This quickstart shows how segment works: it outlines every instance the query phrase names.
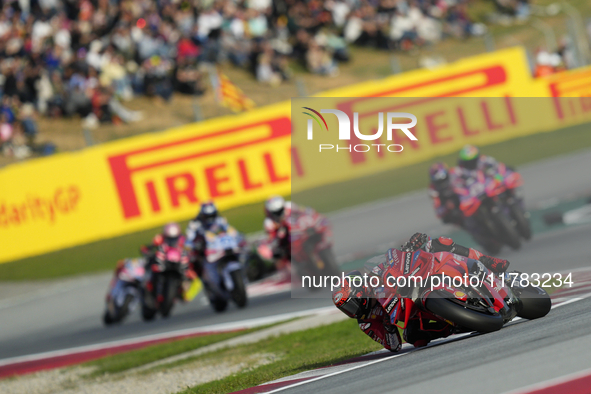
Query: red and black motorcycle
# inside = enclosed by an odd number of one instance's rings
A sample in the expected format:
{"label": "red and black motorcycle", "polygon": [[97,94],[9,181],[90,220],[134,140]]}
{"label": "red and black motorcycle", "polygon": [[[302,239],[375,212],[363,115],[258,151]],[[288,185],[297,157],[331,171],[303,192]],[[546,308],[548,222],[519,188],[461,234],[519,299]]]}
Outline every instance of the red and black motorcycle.
{"label": "red and black motorcycle", "polygon": [[189,266],[189,257],[187,251],[180,245],[184,245],[182,238],[177,245],[171,246],[165,243],[159,246],[155,252],[149,259],[147,270],[148,271],[146,280],[142,288],[142,318],[147,321],[154,319],[158,312],[165,318],[169,316],[173,308],[176,298],[183,300],[183,285]]}
{"label": "red and black motorcycle", "polygon": [[[517,316],[527,319],[536,319],[544,316],[551,310],[551,299],[543,288],[521,281],[517,273],[497,275],[492,273],[479,261],[446,252],[430,253],[421,250],[414,252],[404,252],[394,249],[391,254],[392,258],[387,262],[381,278],[385,291],[376,297],[384,309],[388,308],[391,323],[403,328],[413,319],[443,323],[438,330],[449,329],[446,325],[452,326],[450,332],[468,332],[475,331],[485,333],[500,330],[508,322]],[[423,330],[430,331],[425,326]],[[403,323],[401,327],[397,322]]]}
{"label": "red and black motorcycle", "polygon": [[464,226],[487,251],[492,254],[498,253],[503,244],[507,245],[514,249],[520,249],[522,238],[527,239],[531,238],[531,232],[528,215],[523,208],[522,200],[516,192],[522,183],[521,176],[516,172],[507,172],[505,165],[499,165],[502,171],[494,176],[487,176],[481,171],[474,171],[461,177],[461,182],[456,183],[454,190],[460,197],[460,208],[465,217]]}
{"label": "red and black motorcycle", "polygon": [[332,233],[329,221],[326,217],[315,212],[309,214],[294,212],[291,215],[286,225],[279,229],[278,234],[278,244],[279,248],[282,252],[281,258],[287,263],[291,262],[299,276],[336,275],[340,272],[333,250]]}

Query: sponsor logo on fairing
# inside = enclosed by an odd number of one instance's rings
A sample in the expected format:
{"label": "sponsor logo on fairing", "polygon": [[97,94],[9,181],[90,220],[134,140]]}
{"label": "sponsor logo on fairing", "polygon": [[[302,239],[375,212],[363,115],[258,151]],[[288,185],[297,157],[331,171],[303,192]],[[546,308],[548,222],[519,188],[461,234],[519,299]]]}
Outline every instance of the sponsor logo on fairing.
{"label": "sponsor logo on fairing", "polygon": [[408,274],[410,271],[410,267],[413,253],[408,252],[406,253],[405,254],[405,259],[404,270],[404,274]]}
{"label": "sponsor logo on fairing", "polygon": [[398,302],[399,300],[398,298],[394,298],[388,305],[386,309],[386,312],[389,313],[391,312]]}
{"label": "sponsor logo on fairing", "polygon": [[360,323],[359,326],[362,331],[365,331],[371,327],[371,323]]}

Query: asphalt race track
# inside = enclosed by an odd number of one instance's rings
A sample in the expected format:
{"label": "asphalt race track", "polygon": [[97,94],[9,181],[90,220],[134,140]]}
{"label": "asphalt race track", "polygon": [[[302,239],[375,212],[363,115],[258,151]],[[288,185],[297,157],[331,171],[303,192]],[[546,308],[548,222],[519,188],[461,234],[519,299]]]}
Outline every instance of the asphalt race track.
{"label": "asphalt race track", "polygon": [[468,393],[491,394],[507,392],[590,368],[591,360],[589,353],[591,346],[591,334],[588,329],[591,322],[591,299],[587,298],[552,310],[545,318],[535,321],[520,320],[507,326],[500,331],[484,335],[473,335],[408,353],[383,359],[371,365],[343,371],[308,383],[304,382],[292,388],[288,387],[276,390],[286,394],[309,393],[339,394],[344,392],[351,393],[403,393],[407,394],[440,393]]}
{"label": "asphalt race track", "polygon": [[[0,359],[117,340],[183,329],[268,316],[331,305],[330,299],[292,299],[289,292],[253,298],[246,309],[239,310],[232,306],[225,313],[217,314],[198,299],[189,304],[176,306],[170,319],[144,323],[136,313],[121,325],[105,328],[101,320],[105,293],[111,275],[102,275],[67,280],[0,301]],[[404,373],[395,373],[413,391],[414,376],[431,373],[433,377],[424,384],[448,378],[449,387],[460,382],[481,383],[487,367],[502,366],[505,352],[516,359],[506,368],[524,369],[524,374],[536,371],[538,364],[545,369],[555,365],[556,371],[571,370],[570,357],[559,357],[560,363],[549,363],[558,354],[566,352],[586,358],[587,367],[591,366],[591,356],[582,352],[591,346],[591,336],[585,334],[591,318],[588,313],[591,301],[581,301],[556,310],[543,322],[522,322],[494,334],[472,338],[432,348],[380,364],[374,382],[382,391],[394,388],[390,372],[406,365],[414,365]],[[384,250],[386,245],[399,243],[416,231],[437,235],[452,230],[437,222],[425,190],[395,199],[386,200],[335,213],[332,217],[335,239],[335,249],[338,256],[348,257]],[[505,250],[500,255],[512,261],[512,268],[525,272],[554,272],[591,265],[590,253],[591,225],[563,228],[536,236],[518,252]],[[591,194],[591,186],[588,170],[591,166],[591,150],[553,159],[519,168],[525,180],[526,204],[531,207],[575,195]],[[328,378],[317,383],[331,382],[334,389],[346,387],[348,392],[369,390],[373,383],[366,381],[364,386],[353,386],[354,380],[334,380]],[[361,369],[358,374],[369,380],[372,375]],[[316,387],[304,385],[306,392],[317,392]],[[410,364],[402,358],[412,357],[414,361]],[[462,385],[454,391],[462,392]],[[324,391],[328,386],[317,386]]]}

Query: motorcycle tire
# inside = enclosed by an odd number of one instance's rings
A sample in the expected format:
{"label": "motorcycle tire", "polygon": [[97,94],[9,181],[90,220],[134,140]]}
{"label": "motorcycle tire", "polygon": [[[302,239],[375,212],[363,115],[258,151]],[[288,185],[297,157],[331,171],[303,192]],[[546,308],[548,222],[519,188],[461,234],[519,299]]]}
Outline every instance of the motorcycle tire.
{"label": "motorcycle tire", "polygon": [[521,245],[521,237],[514,226],[505,215],[501,211],[496,213],[492,213],[492,218],[498,229],[499,233],[500,240],[507,245],[513,249],[516,250],[520,249]]}
{"label": "motorcycle tire", "polygon": [[499,236],[497,228],[492,218],[492,212],[491,212],[483,206],[481,206],[478,211],[476,215],[476,219],[478,223],[482,230],[486,235],[483,234],[482,236],[490,237],[498,241]]}
{"label": "motorcycle tire", "polygon": [[164,298],[160,306],[160,311],[161,315],[165,318],[169,317],[172,310],[174,306],[175,299],[179,289],[180,283],[180,279],[174,276],[170,275],[165,278],[164,288],[163,292]]}
{"label": "motorcycle tire", "polygon": [[527,214],[519,205],[514,203],[510,205],[511,214],[516,223],[516,228],[521,237],[526,240],[530,240],[532,235],[530,220],[528,219]]}
{"label": "motorcycle tire", "polygon": [[245,285],[243,276],[241,270],[237,270],[230,273],[231,277],[234,284],[234,288],[231,292],[232,299],[236,304],[240,308],[244,308],[247,304],[248,299]]}
{"label": "motorcycle tire", "polygon": [[520,293],[519,296],[522,306],[521,310],[518,314],[519,317],[530,320],[541,318],[548,314],[552,305],[550,296],[548,295],[546,291],[540,288],[531,286],[514,290]]}
{"label": "motorcycle tire", "polygon": [[493,315],[483,313],[470,309],[464,307],[437,291],[433,291],[428,295],[424,303],[426,309],[430,312],[446,320],[448,320],[466,329],[483,333],[488,333],[500,330],[504,325],[503,317],[498,313]]}
{"label": "motorcycle tire", "polygon": [[155,316],[156,316],[157,310],[146,306],[147,305],[142,305],[142,312],[141,310],[142,319],[145,321],[150,321],[154,320]]}
{"label": "motorcycle tire", "polygon": [[103,321],[104,325],[108,326],[114,323],[116,323],[115,322],[108,311],[105,311],[103,315]]}
{"label": "motorcycle tire", "polygon": [[318,252],[319,257],[323,261],[324,265],[323,274],[326,275],[338,275],[340,271],[337,263],[336,258],[331,246]]}
{"label": "motorcycle tire", "polygon": [[213,299],[215,300],[210,300],[210,303],[215,311],[219,313],[225,311],[225,308],[226,310],[228,304],[226,300],[222,299]]}
{"label": "motorcycle tire", "polygon": [[502,244],[495,240],[491,239],[481,244],[481,245],[486,253],[491,256],[494,256],[498,254],[502,248]]}
{"label": "motorcycle tire", "polygon": [[253,254],[247,259],[246,268],[246,273],[248,280],[252,282],[263,278],[265,274],[266,270],[266,266],[264,261],[257,255]]}

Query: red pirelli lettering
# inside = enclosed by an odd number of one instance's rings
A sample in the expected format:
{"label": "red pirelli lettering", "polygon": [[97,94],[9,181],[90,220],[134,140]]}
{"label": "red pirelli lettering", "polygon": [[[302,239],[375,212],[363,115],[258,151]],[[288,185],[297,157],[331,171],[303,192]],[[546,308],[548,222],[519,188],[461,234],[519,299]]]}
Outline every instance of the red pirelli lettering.
{"label": "red pirelli lettering", "polygon": [[[136,191],[133,182],[133,177],[136,173],[210,156],[225,152],[234,151],[284,137],[289,136],[291,132],[291,125],[289,117],[277,118],[217,131],[188,138],[176,140],[163,144],[154,145],[144,148],[125,152],[108,157],[108,161],[116,187],[124,218],[129,219],[141,216],[141,212]],[[208,142],[220,137],[226,137],[249,129],[267,126],[270,132],[262,137],[258,136],[251,140],[229,144],[220,145],[219,147],[204,151],[198,151],[198,147],[195,153],[155,161],[144,164],[133,166],[129,163],[131,158],[140,157],[144,154],[158,152],[166,153],[167,149],[174,148],[189,143]],[[196,202],[196,192],[190,190],[189,183],[182,185],[173,179],[167,181],[167,185],[173,207],[179,206],[180,202],[179,198],[183,197],[192,202]],[[189,176],[195,181],[190,173],[181,174],[187,182],[191,182]],[[284,181],[286,177],[277,177],[276,181]],[[156,196],[155,187],[151,196]],[[150,199],[151,203],[159,199]],[[152,209],[156,206],[152,203]]]}
{"label": "red pirelli lettering", "polygon": [[222,163],[215,166],[209,167],[205,169],[205,175],[208,185],[210,192],[211,197],[215,198],[232,195],[234,192],[231,190],[221,190],[222,185],[228,183],[230,179],[228,176],[224,176],[220,175],[220,170],[226,168],[226,164]]}

